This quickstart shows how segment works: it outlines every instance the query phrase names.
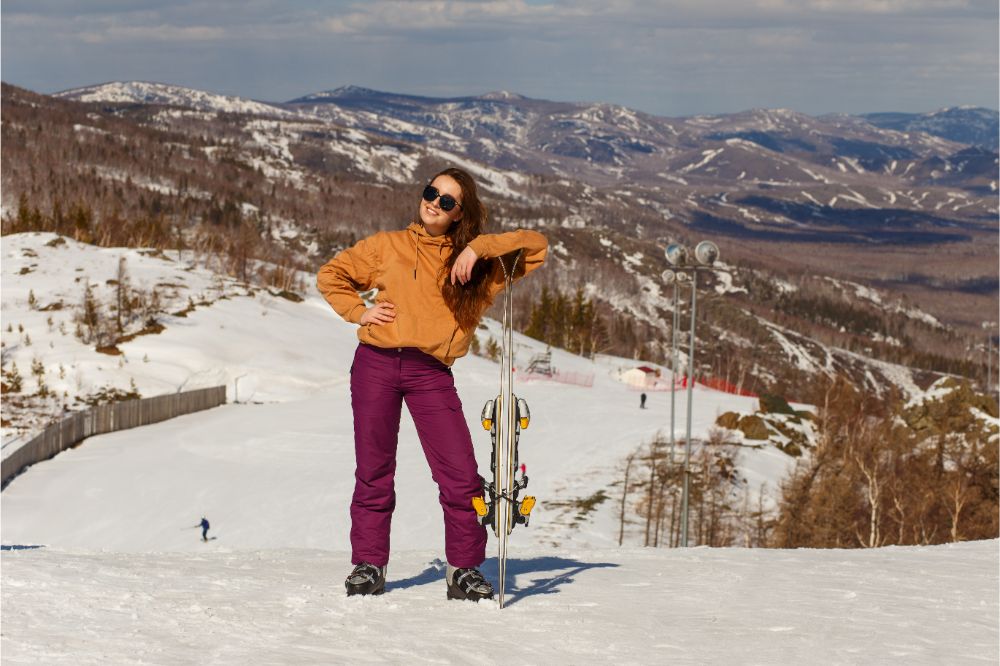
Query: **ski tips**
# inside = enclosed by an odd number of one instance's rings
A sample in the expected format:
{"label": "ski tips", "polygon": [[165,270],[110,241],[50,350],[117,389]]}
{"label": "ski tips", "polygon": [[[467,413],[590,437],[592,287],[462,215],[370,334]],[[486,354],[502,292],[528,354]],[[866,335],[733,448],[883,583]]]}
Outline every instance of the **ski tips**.
{"label": "ski tips", "polygon": [[518,424],[521,429],[527,429],[530,422],[530,410],[525,399],[517,399],[516,401]]}
{"label": "ski tips", "polygon": [[489,431],[493,430],[495,415],[495,400],[490,399],[486,402],[481,413],[481,422],[484,430]]}

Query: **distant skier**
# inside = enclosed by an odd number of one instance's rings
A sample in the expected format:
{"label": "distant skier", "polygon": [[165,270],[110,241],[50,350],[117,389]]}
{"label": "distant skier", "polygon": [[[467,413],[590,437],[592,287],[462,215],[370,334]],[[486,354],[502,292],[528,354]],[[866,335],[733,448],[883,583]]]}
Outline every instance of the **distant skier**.
{"label": "distant skier", "polygon": [[207,533],[210,527],[209,521],[204,517],[202,517],[199,526],[202,530],[202,538],[203,542],[208,542]]}
{"label": "distant skier", "polygon": [[640,396],[640,408],[645,410],[646,406],[645,405],[647,397],[646,393],[642,392]]}
{"label": "distant skier", "polygon": [[[338,314],[350,322],[359,324],[359,344],[350,373],[356,456],[356,484],[351,506],[352,571],[345,583],[348,595],[382,594],[389,555],[390,520],[395,506],[394,473],[402,402],[406,403],[439,490],[445,521],[446,580],[449,598],[477,600],[493,598],[493,587],[477,569],[485,559],[486,532],[470,502],[483,491],[469,432],[450,368],[456,359],[466,355],[483,312],[504,288],[504,272],[497,258],[523,249],[517,277],[539,268],[546,257],[547,241],[539,232],[524,230],[495,234],[484,234],[488,216],[471,175],[452,167],[437,174],[423,189],[415,220],[404,230],[375,233],[338,254],[318,271],[318,289]],[[378,288],[375,306],[367,308],[357,292]]]}

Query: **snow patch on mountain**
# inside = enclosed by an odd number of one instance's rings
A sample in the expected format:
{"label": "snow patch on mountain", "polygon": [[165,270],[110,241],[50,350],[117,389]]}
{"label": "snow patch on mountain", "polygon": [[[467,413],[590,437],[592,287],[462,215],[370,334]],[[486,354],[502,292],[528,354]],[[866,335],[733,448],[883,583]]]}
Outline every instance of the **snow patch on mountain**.
{"label": "snow patch on mountain", "polygon": [[300,117],[299,114],[267,103],[250,100],[241,97],[227,96],[175,85],[137,81],[112,82],[99,85],[73,89],[55,93],[54,97],[86,102],[125,103],[138,103],[180,106],[206,111],[247,114],[291,118]]}

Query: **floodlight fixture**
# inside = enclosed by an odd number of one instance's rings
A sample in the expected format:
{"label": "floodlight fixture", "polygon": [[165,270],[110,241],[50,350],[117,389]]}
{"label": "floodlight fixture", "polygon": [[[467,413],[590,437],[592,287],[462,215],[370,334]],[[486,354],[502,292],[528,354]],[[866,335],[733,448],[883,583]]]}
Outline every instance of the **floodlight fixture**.
{"label": "floodlight fixture", "polygon": [[664,283],[668,285],[674,283],[677,277],[674,271],[669,269],[665,269],[661,274],[661,278]]}
{"label": "floodlight fixture", "polygon": [[684,266],[688,260],[688,251],[686,247],[677,243],[670,243],[665,250],[665,256],[668,262],[674,266]]}
{"label": "floodlight fixture", "polygon": [[694,256],[698,263],[707,266],[712,266],[719,257],[719,248],[713,241],[704,240],[697,244],[694,252]]}

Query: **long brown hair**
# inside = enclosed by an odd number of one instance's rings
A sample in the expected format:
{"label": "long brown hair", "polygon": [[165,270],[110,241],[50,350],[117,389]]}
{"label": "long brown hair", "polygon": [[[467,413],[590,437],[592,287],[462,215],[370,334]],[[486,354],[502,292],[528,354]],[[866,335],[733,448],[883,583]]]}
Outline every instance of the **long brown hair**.
{"label": "long brown hair", "polygon": [[483,312],[489,304],[490,297],[488,279],[495,259],[479,259],[474,266],[470,278],[464,285],[458,282],[451,284],[450,273],[459,255],[473,239],[485,232],[488,222],[488,212],[486,206],[480,201],[476,184],[471,175],[459,168],[448,168],[435,175],[430,182],[440,176],[447,176],[455,180],[460,186],[462,195],[462,216],[445,232],[452,245],[452,251],[443,268],[445,278],[442,292],[445,302],[453,314],[459,326],[468,333],[477,326]]}

